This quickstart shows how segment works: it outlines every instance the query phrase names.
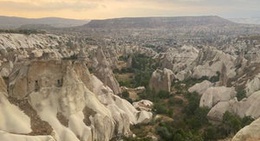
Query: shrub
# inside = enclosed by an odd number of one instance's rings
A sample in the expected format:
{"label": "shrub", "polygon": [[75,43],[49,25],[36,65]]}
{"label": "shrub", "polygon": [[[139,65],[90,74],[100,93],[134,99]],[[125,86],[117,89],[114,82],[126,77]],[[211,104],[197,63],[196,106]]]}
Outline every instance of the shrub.
{"label": "shrub", "polygon": [[237,93],[236,98],[237,96],[238,101],[243,100],[241,99],[246,98],[246,91],[244,90],[238,90]]}
{"label": "shrub", "polygon": [[157,114],[163,114],[167,115],[169,112],[167,106],[162,103],[155,103],[154,108],[155,109]]}
{"label": "shrub", "polygon": [[169,98],[170,94],[168,91],[161,90],[157,93],[157,97],[161,99],[164,99]]}
{"label": "shrub", "polygon": [[125,98],[129,98],[129,94],[128,91],[123,91],[122,93],[122,97]]}
{"label": "shrub", "polygon": [[171,140],[172,138],[172,133],[170,132],[169,131],[166,127],[162,126],[158,126],[156,129],[157,134],[163,139],[166,140]]}

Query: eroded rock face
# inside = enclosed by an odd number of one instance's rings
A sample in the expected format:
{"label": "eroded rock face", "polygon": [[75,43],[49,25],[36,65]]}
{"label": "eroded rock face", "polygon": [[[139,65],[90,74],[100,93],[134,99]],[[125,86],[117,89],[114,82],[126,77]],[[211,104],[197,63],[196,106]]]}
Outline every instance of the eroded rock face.
{"label": "eroded rock face", "polygon": [[[92,141],[97,140],[108,141],[114,136],[122,134],[128,136],[132,134],[129,128],[130,124],[136,124],[140,122],[144,122],[151,116],[151,112],[140,111],[136,110],[130,103],[114,94],[114,92],[108,86],[103,84],[96,76],[90,74],[85,64],[81,62],[75,61],[34,61],[23,64],[16,65],[10,77],[9,92],[10,92],[9,96],[19,99],[27,99],[33,108],[44,122],[45,120],[53,129],[56,134],[55,137],[57,141]],[[57,118],[57,114],[62,115],[63,118]],[[66,121],[61,121],[62,119]]]}
{"label": "eroded rock face", "polygon": [[[0,120],[0,129],[6,132],[25,134],[26,134],[31,132],[30,119],[30,118],[23,113],[18,107],[10,103],[7,98],[7,92],[5,83],[3,79],[1,77],[0,79]],[[4,134],[0,134],[0,140],[3,135]]]}
{"label": "eroded rock face", "polygon": [[246,95],[249,96],[256,91],[260,90],[260,72],[259,74],[255,76],[252,80],[247,82],[245,90],[246,90]]}
{"label": "eroded rock face", "polygon": [[143,110],[146,111],[151,111],[151,110],[153,106],[153,102],[152,102],[148,100],[139,100],[141,101],[133,102],[133,106],[137,109]]}
{"label": "eroded rock face", "polygon": [[190,46],[184,45],[184,46],[177,48],[168,48],[166,52],[164,53],[159,54],[158,57],[160,60],[161,69],[162,68],[166,68],[173,71],[176,75],[175,74],[176,79],[177,79],[181,81],[190,76],[191,72],[192,66],[193,61],[198,57],[198,53],[199,53],[198,49],[192,46]]}
{"label": "eroded rock face", "polygon": [[185,69],[189,66],[190,66],[193,61],[197,58],[199,52],[196,48],[192,46],[187,46],[185,45],[179,48],[169,48],[163,56],[161,60],[162,60],[161,62],[162,68],[166,68],[171,70],[174,72],[180,72],[180,71]]}
{"label": "eroded rock face", "polygon": [[232,141],[256,141],[260,140],[260,118],[258,118],[258,119],[251,123],[250,125],[246,126],[243,128],[237,133],[236,134],[233,138]]}
{"label": "eroded rock face", "polygon": [[161,90],[165,91],[170,92],[171,85],[172,81],[174,78],[174,73],[170,70],[165,68],[162,70],[158,69],[153,72],[151,77],[149,85],[151,89],[153,89],[157,92],[159,92]]}
{"label": "eroded rock face", "polygon": [[193,86],[188,89],[188,91],[192,93],[192,92],[196,92],[200,95],[202,95],[208,88],[213,86],[213,83],[209,82],[211,81],[205,80],[203,82],[199,83],[197,83]]}
{"label": "eroded rock face", "polygon": [[220,121],[222,120],[223,114],[227,111],[231,112],[235,114],[236,114],[242,118],[246,116],[249,116],[255,119],[260,117],[260,111],[259,106],[260,106],[259,102],[260,98],[260,91],[256,91],[258,92],[255,92],[247,98],[244,99],[240,101],[237,101],[237,99],[232,99],[228,101],[226,101],[220,102],[213,107],[208,114],[208,117],[213,120]]}
{"label": "eroded rock face", "polygon": [[224,101],[228,101],[236,96],[236,92],[234,88],[228,88],[223,86],[221,87],[211,87],[206,90],[203,94],[200,100],[200,107],[206,107],[210,108],[219,102]]}
{"label": "eroded rock face", "polygon": [[[100,47],[97,51],[96,56],[97,64],[95,70],[95,74],[104,84],[109,86],[113,91],[116,94],[118,94],[122,92],[120,88],[119,84],[115,78],[113,73],[111,67],[112,66],[106,58],[106,56],[104,54],[102,49]],[[112,63],[115,64],[115,62]]]}
{"label": "eroded rock face", "polygon": [[234,62],[235,58],[232,56],[223,52],[212,47],[204,47],[199,53],[197,59],[194,61],[193,66],[194,64],[193,72],[192,76],[195,78],[200,78],[204,76],[206,76],[210,78],[217,75],[217,72],[222,72],[223,68],[224,65],[225,67],[226,78],[225,79],[234,77],[236,75],[234,67]]}

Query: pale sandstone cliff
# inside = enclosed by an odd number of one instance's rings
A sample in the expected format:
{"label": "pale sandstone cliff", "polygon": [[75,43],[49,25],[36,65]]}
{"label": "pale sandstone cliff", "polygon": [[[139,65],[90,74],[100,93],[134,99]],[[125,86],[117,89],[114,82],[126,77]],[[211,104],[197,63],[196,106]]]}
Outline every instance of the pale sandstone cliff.
{"label": "pale sandstone cliff", "polygon": [[[98,140],[107,141],[117,135],[124,135],[128,136],[132,134],[129,128],[130,124],[137,124],[137,123],[149,120],[153,115],[149,112],[136,110],[129,102],[115,95],[109,87],[105,85],[96,77],[88,72],[86,65],[84,63],[76,61],[61,61],[54,60],[50,61],[34,61],[15,65],[14,69],[10,76],[9,91],[9,96],[15,98],[22,100],[28,99],[29,104],[30,104],[40,117],[40,119],[47,122],[53,129],[55,133],[54,138],[59,141],[78,141],[76,140],[85,141]],[[63,119],[57,118],[57,115],[62,115]]]}

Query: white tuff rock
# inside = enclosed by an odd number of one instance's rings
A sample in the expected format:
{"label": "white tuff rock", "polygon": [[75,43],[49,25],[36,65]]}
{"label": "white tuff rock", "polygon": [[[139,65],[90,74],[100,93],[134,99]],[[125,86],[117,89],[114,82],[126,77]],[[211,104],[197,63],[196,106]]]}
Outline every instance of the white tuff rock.
{"label": "white tuff rock", "polygon": [[165,68],[162,70],[158,69],[153,72],[150,80],[149,86],[150,88],[156,90],[154,91],[159,92],[160,90],[164,90],[165,91],[170,92],[171,84],[174,78],[174,73],[170,70]]}
{"label": "white tuff rock", "polygon": [[228,101],[236,96],[236,92],[234,88],[228,88],[223,86],[221,87],[211,87],[206,90],[203,94],[200,100],[200,107],[206,107],[210,108],[219,102],[224,101]]}
{"label": "white tuff rock", "polygon": [[188,89],[188,91],[192,93],[192,92],[196,92],[200,95],[201,95],[209,88],[213,86],[213,83],[209,82],[211,81],[205,80],[203,82],[199,83],[197,83]]}

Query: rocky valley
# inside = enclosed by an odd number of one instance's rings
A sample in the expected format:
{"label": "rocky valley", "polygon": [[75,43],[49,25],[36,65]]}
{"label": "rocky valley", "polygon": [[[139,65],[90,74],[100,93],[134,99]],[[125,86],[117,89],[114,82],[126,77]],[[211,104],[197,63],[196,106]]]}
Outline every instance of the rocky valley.
{"label": "rocky valley", "polygon": [[123,18],[103,20],[94,20],[84,25],[73,27],[61,27],[45,28],[45,26],[38,26],[24,25],[17,29],[2,29],[0,35],[0,140],[7,141],[19,140],[24,141],[101,141],[166,140],[183,141],[190,140],[194,141],[215,140],[249,141],[260,140],[259,124],[260,112],[260,25],[240,24],[215,16],[202,16],[198,17],[139,18]]}

